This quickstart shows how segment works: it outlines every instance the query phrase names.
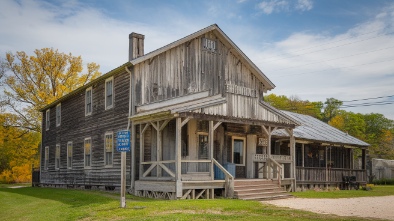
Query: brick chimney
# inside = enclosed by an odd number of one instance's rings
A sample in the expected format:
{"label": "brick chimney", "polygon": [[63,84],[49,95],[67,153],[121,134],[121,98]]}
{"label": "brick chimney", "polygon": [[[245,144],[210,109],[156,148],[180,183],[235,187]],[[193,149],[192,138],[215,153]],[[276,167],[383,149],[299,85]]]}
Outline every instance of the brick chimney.
{"label": "brick chimney", "polygon": [[145,36],[141,34],[135,33],[134,32],[129,35],[129,61],[135,59],[144,55],[144,40]]}

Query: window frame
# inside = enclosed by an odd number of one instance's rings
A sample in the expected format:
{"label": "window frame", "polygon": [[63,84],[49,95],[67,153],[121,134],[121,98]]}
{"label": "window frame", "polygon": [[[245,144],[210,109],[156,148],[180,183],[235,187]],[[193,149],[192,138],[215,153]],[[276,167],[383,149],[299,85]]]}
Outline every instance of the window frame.
{"label": "window frame", "polygon": [[[67,169],[72,169],[73,155],[73,143],[72,141],[68,141],[67,144]],[[70,151],[71,153],[71,158],[70,155]],[[70,150],[71,148],[71,152]]]}
{"label": "window frame", "polygon": [[44,170],[48,170],[49,164],[49,146],[46,146],[44,150]]}
{"label": "window frame", "polygon": [[56,144],[55,149],[55,169],[58,170],[60,169],[60,153],[61,149],[60,148],[60,144]]}
{"label": "window frame", "polygon": [[[83,145],[84,151],[84,168],[91,168],[92,158],[92,141],[91,137],[88,137],[84,139],[84,147]],[[89,157],[88,161],[89,163],[87,166],[87,162],[86,155],[87,157],[86,149],[86,145],[88,139],[90,142]]]}
{"label": "window frame", "polygon": [[[85,91],[85,116],[89,116],[92,115],[93,109],[93,92],[92,87],[88,87]],[[90,104],[90,110],[88,110],[88,103],[89,105],[87,97],[88,92],[90,92],[90,100],[89,98]]]}
{"label": "window frame", "polygon": [[56,104],[56,125],[57,127],[61,125],[61,104],[60,102],[57,106]]}
{"label": "window frame", "polygon": [[[232,136],[232,150],[231,159],[232,157],[231,162],[233,163],[237,166],[245,166],[246,147],[246,138],[244,137]],[[239,164],[235,163],[234,162],[234,141],[237,140],[241,140],[243,141],[242,154],[243,152],[242,157],[242,163]]]}
{"label": "window frame", "polygon": [[50,109],[47,109],[46,111],[46,115],[45,120],[46,118],[45,123],[46,121],[46,128],[45,126],[47,132],[50,128]]}
{"label": "window frame", "polygon": [[[197,155],[198,159],[205,160],[209,159],[210,158],[209,154],[210,156],[209,143],[209,134],[205,132],[197,132],[197,139],[198,151]],[[206,146],[206,158],[201,154],[202,152],[200,142],[200,136],[202,136],[206,137],[207,141]]]}
{"label": "window frame", "polygon": [[[105,110],[106,110],[110,109],[114,107],[114,79],[115,78],[111,77],[105,80]],[[107,84],[108,82],[112,82],[111,95],[111,104],[109,105],[107,105],[108,96],[107,91]]]}
{"label": "window frame", "polygon": [[[104,136],[104,163],[105,167],[113,167],[113,163],[114,149],[114,136],[113,132],[106,132]],[[111,147],[112,145],[111,150],[111,157],[110,164],[107,164],[108,160],[107,157],[107,153],[109,153],[109,151],[107,151],[107,136],[111,136],[112,140]]]}

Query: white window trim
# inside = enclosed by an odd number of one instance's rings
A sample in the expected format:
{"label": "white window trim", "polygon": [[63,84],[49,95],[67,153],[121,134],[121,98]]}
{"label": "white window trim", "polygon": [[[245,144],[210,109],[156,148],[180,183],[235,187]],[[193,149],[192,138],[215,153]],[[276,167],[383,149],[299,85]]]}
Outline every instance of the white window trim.
{"label": "white window trim", "polygon": [[[59,103],[56,107],[56,125],[57,127],[61,125],[61,103]],[[59,111],[59,115],[60,115],[58,120],[58,109]]]}
{"label": "white window trim", "polygon": [[[114,149],[114,136],[113,132],[106,132],[104,136],[104,163],[105,167],[113,167],[113,163]],[[112,155],[111,164],[107,165],[106,162],[107,161],[106,156],[106,136],[108,135],[112,135]]]}
{"label": "white window trim", "polygon": [[[90,116],[92,114],[93,110],[93,92],[92,87],[90,87],[86,89],[85,92],[85,116]],[[88,91],[90,91],[90,98],[91,108],[90,112],[87,112],[87,104],[86,100],[87,102],[86,96]]]}
{"label": "white window trim", "polygon": [[[72,157],[73,153],[73,143],[74,142],[70,141],[68,142],[67,143],[67,167],[68,169],[72,169],[72,161],[73,155]],[[69,161],[69,146],[71,146],[71,164]]]}
{"label": "white window trim", "polygon": [[[114,104],[114,79],[115,78],[111,77],[105,80],[105,110],[107,110],[113,108]],[[112,105],[107,106],[107,83],[108,81],[112,81]]]}
{"label": "white window trim", "polygon": [[44,158],[44,170],[48,170],[49,158],[49,146],[47,146],[45,147]]}
{"label": "white window trim", "polygon": [[[87,137],[89,138],[85,138],[84,141],[84,146],[83,144],[84,152],[84,168],[89,168],[87,169],[91,168],[92,162],[92,141],[91,137]],[[85,144],[86,140],[90,140],[90,159],[89,166],[86,166],[86,153]]]}
{"label": "white window trim", "polygon": [[[58,170],[60,169],[60,150],[61,152],[60,148],[60,144],[56,144],[55,151],[55,169]],[[57,163],[57,157],[59,160],[59,164],[57,165],[56,161]],[[57,156],[57,153],[59,147],[59,156]]]}
{"label": "white window trim", "polygon": [[46,110],[45,122],[46,124],[46,131],[48,131],[50,127],[50,109]]}
{"label": "white window trim", "polygon": [[245,162],[246,150],[246,139],[247,138],[243,137],[232,136],[232,147],[231,158],[231,162],[234,163],[234,140],[243,140],[243,158],[242,162],[244,163],[241,164],[234,164],[237,166],[245,166]]}

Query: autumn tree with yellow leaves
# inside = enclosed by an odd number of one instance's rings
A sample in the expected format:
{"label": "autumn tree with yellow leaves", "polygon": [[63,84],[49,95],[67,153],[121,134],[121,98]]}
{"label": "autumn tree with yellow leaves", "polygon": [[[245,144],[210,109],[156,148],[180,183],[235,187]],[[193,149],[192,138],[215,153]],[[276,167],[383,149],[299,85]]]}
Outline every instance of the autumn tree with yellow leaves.
{"label": "autumn tree with yellow leaves", "polygon": [[25,52],[21,51],[14,53],[10,52],[6,53],[5,59],[1,61],[0,72],[0,83],[3,89],[0,104],[0,182],[16,182],[29,180],[29,176],[31,173],[31,164],[36,163],[40,138],[42,114],[38,111],[48,104],[56,100],[70,92],[82,86],[101,75],[99,71],[99,65],[92,63],[88,63],[84,69],[82,58],[71,54],[65,54],[51,48],[36,49],[33,55],[29,56]]}

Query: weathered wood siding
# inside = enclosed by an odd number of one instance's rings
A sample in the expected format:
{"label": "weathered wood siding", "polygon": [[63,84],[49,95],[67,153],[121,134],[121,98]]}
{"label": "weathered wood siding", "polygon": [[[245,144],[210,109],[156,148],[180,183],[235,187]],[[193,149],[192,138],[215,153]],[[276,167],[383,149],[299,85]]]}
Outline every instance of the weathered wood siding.
{"label": "weathered wood siding", "polygon": [[[262,84],[248,68],[240,60],[212,31],[202,36],[180,45],[134,66],[135,79],[136,97],[135,101],[137,105],[142,105],[183,96],[194,93],[204,91],[210,91],[210,95],[220,94],[224,92],[226,84],[240,86],[255,90],[258,97],[263,89]],[[216,51],[214,52],[207,50],[202,47],[202,38],[207,38],[216,41]]]}
{"label": "weathered wood siding", "polygon": [[[50,126],[49,130],[45,130],[45,110],[43,113],[43,124],[41,162],[41,182],[51,184],[103,185],[113,186],[120,185],[120,152],[116,152],[116,134],[119,130],[123,130],[127,129],[128,118],[129,88],[129,76],[126,72],[114,75],[114,107],[105,111],[105,79],[94,84],[92,88],[92,114],[89,116],[85,116],[85,89],[61,102],[61,125],[57,127],[55,118],[56,116],[56,105],[50,109]],[[106,167],[104,160],[104,136],[106,132],[113,132],[114,137],[113,163],[113,167]],[[92,146],[92,153],[91,168],[88,169],[84,167],[84,139],[91,136]],[[67,169],[67,142],[73,141],[73,152],[72,169]],[[55,170],[55,146],[60,143],[60,168]],[[49,146],[49,161],[48,170],[44,169],[45,150],[45,146]],[[130,155],[127,153],[127,164],[128,176],[130,171]]]}

